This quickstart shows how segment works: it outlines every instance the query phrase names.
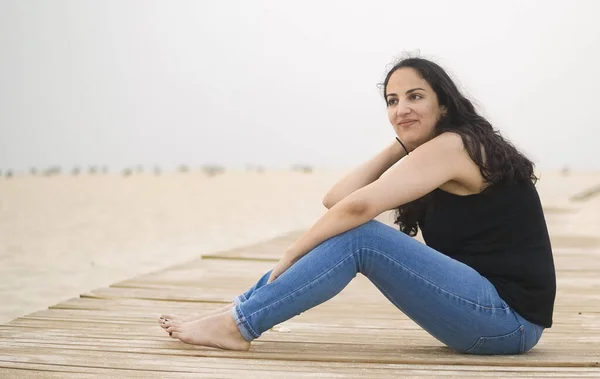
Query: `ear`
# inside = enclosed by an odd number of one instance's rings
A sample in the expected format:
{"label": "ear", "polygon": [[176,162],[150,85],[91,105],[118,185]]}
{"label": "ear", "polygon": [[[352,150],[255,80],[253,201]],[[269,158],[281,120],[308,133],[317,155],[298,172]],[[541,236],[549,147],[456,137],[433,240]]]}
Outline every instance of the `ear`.
{"label": "ear", "polygon": [[440,109],[441,109],[441,117],[442,117],[446,116],[447,112],[447,109],[443,104]]}

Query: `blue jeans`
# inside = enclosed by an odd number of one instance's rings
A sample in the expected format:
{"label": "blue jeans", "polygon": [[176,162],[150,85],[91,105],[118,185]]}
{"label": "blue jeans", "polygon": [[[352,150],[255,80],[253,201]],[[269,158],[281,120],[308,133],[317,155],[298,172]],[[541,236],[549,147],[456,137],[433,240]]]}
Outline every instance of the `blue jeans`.
{"label": "blue jeans", "polygon": [[239,330],[244,338],[249,341],[259,337],[265,331],[335,296],[360,272],[368,278],[394,305],[438,340],[459,352],[475,354],[518,354],[526,352],[536,345],[544,328],[526,320],[509,307],[500,297],[492,284],[472,268],[433,249],[389,226],[374,220],[327,240],[304,256],[272,283],[267,284],[270,272],[266,273],[250,290],[234,299],[235,305],[232,312]]}

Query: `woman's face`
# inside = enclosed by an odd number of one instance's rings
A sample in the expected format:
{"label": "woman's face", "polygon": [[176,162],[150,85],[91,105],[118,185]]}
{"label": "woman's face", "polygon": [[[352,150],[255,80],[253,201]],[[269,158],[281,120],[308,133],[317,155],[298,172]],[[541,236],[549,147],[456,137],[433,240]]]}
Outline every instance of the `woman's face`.
{"label": "woman's face", "polygon": [[438,122],[445,112],[445,108],[440,106],[436,94],[426,81],[412,68],[405,67],[397,70],[390,76],[386,89],[386,99],[389,119],[398,137],[410,152],[435,136],[435,127]]}

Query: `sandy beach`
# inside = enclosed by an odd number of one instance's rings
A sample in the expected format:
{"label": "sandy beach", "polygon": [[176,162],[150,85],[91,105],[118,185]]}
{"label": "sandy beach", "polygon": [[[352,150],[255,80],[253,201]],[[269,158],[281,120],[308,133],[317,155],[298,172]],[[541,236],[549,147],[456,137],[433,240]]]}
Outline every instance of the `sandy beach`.
{"label": "sandy beach", "polygon": [[[152,174],[139,174],[126,177],[118,174],[69,176],[17,176],[0,180],[0,324],[100,287],[107,286],[115,282],[191,260],[204,254],[270,239],[288,232],[309,227],[325,210],[321,203],[323,194],[343,175],[343,171],[314,170],[311,174],[287,170],[268,170],[262,173],[247,171],[231,171],[212,177],[200,172]],[[595,244],[600,236],[600,195],[574,202],[573,196],[600,184],[600,173],[575,173],[543,172],[538,187],[544,205],[553,243],[559,248],[577,248],[578,244]],[[553,222],[558,214],[562,222]]]}
{"label": "sandy beach", "polygon": [[206,253],[254,243],[309,226],[325,211],[320,201],[339,173],[314,171],[309,174],[298,172],[268,170],[263,173],[232,170],[212,178],[200,172],[134,175],[127,177],[118,175],[88,176],[17,176],[10,179],[0,177],[0,324],[20,316],[47,307],[95,288],[190,260]]}

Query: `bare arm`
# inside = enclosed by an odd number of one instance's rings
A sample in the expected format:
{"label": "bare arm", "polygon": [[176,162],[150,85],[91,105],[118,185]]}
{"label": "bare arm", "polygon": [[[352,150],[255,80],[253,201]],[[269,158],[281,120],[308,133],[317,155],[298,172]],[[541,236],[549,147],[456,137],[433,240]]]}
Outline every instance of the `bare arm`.
{"label": "bare arm", "polygon": [[463,179],[466,171],[471,169],[472,163],[462,143],[460,136],[450,133],[444,133],[419,147],[408,157],[402,162],[391,169],[374,182],[352,193],[330,209],[298,240],[286,251],[278,269],[273,278],[277,276],[292,264],[323,241],[363,224],[385,211],[407,203],[423,196],[448,181]]}
{"label": "bare arm", "polygon": [[323,205],[329,209],[346,197],[355,191],[375,181],[386,171],[401,159],[405,154],[404,150],[397,142],[393,142],[372,158],[351,171],[331,188],[323,200]]}

